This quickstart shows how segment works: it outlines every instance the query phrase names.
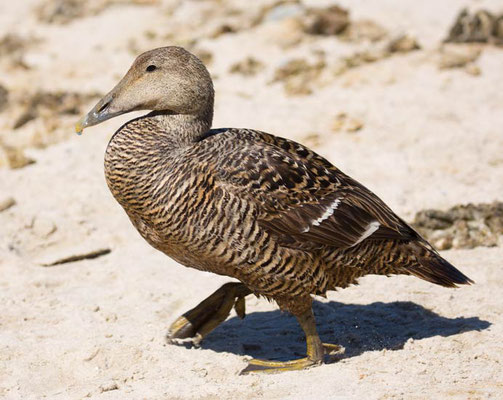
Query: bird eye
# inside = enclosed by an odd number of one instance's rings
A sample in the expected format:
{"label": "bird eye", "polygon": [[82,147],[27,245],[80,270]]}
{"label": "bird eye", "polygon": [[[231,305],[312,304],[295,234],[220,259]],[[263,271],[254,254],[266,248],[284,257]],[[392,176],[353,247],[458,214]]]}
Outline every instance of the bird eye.
{"label": "bird eye", "polygon": [[147,72],[151,72],[155,70],[157,67],[154,65],[149,65],[146,69]]}

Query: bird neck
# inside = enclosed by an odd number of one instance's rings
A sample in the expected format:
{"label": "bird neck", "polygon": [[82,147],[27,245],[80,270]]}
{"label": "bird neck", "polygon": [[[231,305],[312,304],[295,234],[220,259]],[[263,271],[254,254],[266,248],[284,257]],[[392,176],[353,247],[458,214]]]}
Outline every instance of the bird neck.
{"label": "bird neck", "polygon": [[147,114],[144,118],[154,123],[161,128],[156,134],[167,136],[164,138],[170,141],[180,146],[189,145],[198,141],[211,129],[213,114],[213,108],[200,114],[175,114],[169,111],[155,111]]}

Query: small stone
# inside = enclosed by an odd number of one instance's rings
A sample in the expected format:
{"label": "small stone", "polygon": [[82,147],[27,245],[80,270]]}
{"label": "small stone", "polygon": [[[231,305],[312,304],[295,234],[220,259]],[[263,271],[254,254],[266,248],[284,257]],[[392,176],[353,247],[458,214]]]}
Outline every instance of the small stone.
{"label": "small stone", "polygon": [[83,106],[91,100],[101,97],[98,93],[83,94],[75,92],[59,91],[52,92],[38,91],[34,93],[27,93],[23,94],[20,104],[20,111],[14,121],[13,129],[18,129],[35,119],[42,117],[46,120],[52,120],[62,116],[76,116],[80,114]]}
{"label": "small stone", "polygon": [[35,161],[25,155],[23,149],[16,147],[9,146],[0,143],[0,167],[5,166],[11,169],[18,169],[35,163]]}
{"label": "small stone", "polygon": [[16,204],[16,202],[14,198],[12,197],[8,197],[0,201],[0,212],[4,211],[10,208]]}
{"label": "small stone", "polygon": [[365,124],[360,120],[349,116],[345,113],[339,113],[334,119],[332,125],[332,131],[336,132],[343,131],[352,133],[361,130]]}
{"label": "small stone", "polygon": [[8,103],[8,91],[4,86],[0,84],[0,112],[2,112],[6,107]]}
{"label": "small stone", "polygon": [[469,43],[473,42],[502,44],[501,38],[503,25],[503,15],[496,15],[486,10],[482,9],[476,11],[472,13],[465,7],[458,15],[454,23],[450,29],[447,37],[443,42],[464,43]]}
{"label": "small stone", "polygon": [[477,60],[481,53],[481,49],[467,45],[452,45],[448,46],[443,46],[441,50],[439,64],[439,68],[442,69],[458,68],[465,67],[467,64],[472,63]]}
{"label": "small stone", "polygon": [[247,76],[251,76],[255,75],[259,72],[264,69],[263,63],[252,57],[248,57],[243,60],[232,65],[229,70],[230,73],[235,73]]}
{"label": "small stone", "polygon": [[114,313],[112,313],[108,315],[105,318],[106,322],[116,322],[118,319],[117,315]]}
{"label": "small stone", "polygon": [[302,138],[302,143],[309,147],[319,147],[321,144],[321,138],[319,134],[315,133],[311,133]]}
{"label": "small stone", "polygon": [[272,82],[283,81],[285,90],[287,94],[292,96],[299,95],[307,95],[312,93],[312,84],[316,82],[326,65],[324,60],[319,60],[311,64],[306,59],[293,59],[288,62],[276,70]]}
{"label": "small stone", "polygon": [[372,20],[362,20],[351,22],[350,24],[341,35],[341,39],[352,42],[358,42],[365,41],[376,42],[385,38],[388,33],[386,29]]}
{"label": "small stone", "polygon": [[262,19],[263,23],[273,22],[277,22],[299,16],[303,11],[303,7],[299,4],[289,3],[284,4],[277,4],[270,8],[267,8],[263,11],[264,15]]}
{"label": "small stone", "polygon": [[305,32],[309,34],[318,35],[337,35],[343,32],[348,26],[350,22],[349,19],[349,13],[347,10],[335,5],[325,8],[308,8],[303,23]]}
{"label": "small stone", "polygon": [[[115,0],[88,1],[74,0],[43,0],[35,9],[35,15],[40,22],[54,24],[67,24],[77,19],[98,14],[107,8],[117,3]],[[129,0],[121,2],[126,2],[134,4],[147,5],[156,4],[158,0]]]}
{"label": "small stone", "polygon": [[194,49],[193,52],[205,65],[210,65],[213,61],[213,53],[208,50],[204,49]]}
{"label": "small stone", "polygon": [[503,202],[495,202],[487,204],[475,204],[457,205],[446,211],[438,210],[424,210],[417,213],[413,225],[424,237],[441,250],[453,248],[463,248],[470,249],[479,246],[492,247],[498,245],[503,234]]}
{"label": "small stone", "polygon": [[99,388],[99,389],[101,393],[116,390],[120,389],[119,388],[118,384],[115,382],[107,382],[109,383],[102,384]]}
{"label": "small stone", "polygon": [[82,360],[88,362],[92,360],[97,356],[100,351],[100,349],[99,347],[97,348],[89,354],[90,355],[86,357]]}
{"label": "small stone", "polygon": [[494,35],[496,39],[496,43],[500,45],[502,45],[503,43],[503,15],[500,15],[496,21],[495,22],[494,31]]}
{"label": "small stone", "polygon": [[269,41],[285,49],[293,47],[302,42],[305,38],[302,22],[296,18],[289,18],[274,24],[267,24],[262,28]]}
{"label": "small stone", "polygon": [[76,0],[49,0],[40,4],[36,10],[36,14],[40,22],[49,23],[65,24],[75,19],[84,16],[86,12],[86,6],[85,2],[80,2]]}
{"label": "small stone", "polygon": [[14,34],[7,34],[0,39],[0,58],[5,58],[5,56],[19,55],[27,47],[30,40],[26,39]]}
{"label": "small stone", "polygon": [[358,131],[363,128],[364,125],[362,121],[355,119],[351,119],[347,121],[346,127],[346,131],[350,132],[354,132]]}
{"label": "small stone", "polygon": [[40,237],[45,238],[46,238],[55,232],[56,232],[57,228],[55,224],[50,220],[46,218],[42,217],[36,217],[33,222],[32,227],[34,234]]}
{"label": "small stone", "polygon": [[481,74],[481,69],[477,65],[473,63],[470,63],[466,65],[464,70],[470,75],[475,76],[480,76]]}
{"label": "small stone", "polygon": [[403,53],[412,51],[417,50],[421,48],[416,39],[408,35],[401,35],[391,40],[388,45],[388,49],[391,53],[398,52]]}
{"label": "small stone", "polygon": [[239,31],[239,29],[234,25],[226,23],[222,23],[217,26],[210,34],[210,38],[215,39],[222,35],[231,33],[235,33]]}
{"label": "small stone", "polygon": [[378,48],[370,48],[365,50],[356,52],[349,56],[344,58],[343,60],[347,68],[351,68],[358,67],[365,64],[372,63],[390,56],[390,52],[386,49]]}
{"label": "small stone", "polygon": [[451,236],[446,236],[440,238],[435,241],[434,240],[435,247],[439,250],[447,250],[452,248],[453,246],[453,241]]}

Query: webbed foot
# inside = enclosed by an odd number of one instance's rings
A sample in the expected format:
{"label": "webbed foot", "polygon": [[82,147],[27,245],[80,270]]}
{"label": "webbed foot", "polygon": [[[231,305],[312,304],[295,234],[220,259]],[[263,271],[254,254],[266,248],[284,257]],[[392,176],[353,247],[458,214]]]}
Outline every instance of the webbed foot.
{"label": "webbed foot", "polygon": [[[344,347],[333,344],[321,343],[324,351],[324,358],[318,358],[310,356],[296,360],[286,361],[268,361],[256,359],[252,359],[244,370],[239,374],[243,375],[251,373],[275,373],[299,370],[322,364],[327,357],[329,362],[329,360],[341,355],[344,351]],[[309,349],[309,340],[308,342],[308,353],[316,354],[313,348]]]}
{"label": "webbed foot", "polygon": [[243,284],[235,282],[225,284],[194,308],[185,313],[174,321],[170,327],[167,338],[170,343],[176,343],[181,340],[186,339],[190,339],[194,345],[198,346],[204,337],[213,330],[226,319],[233,307],[241,319],[245,317],[245,296],[252,292]]}

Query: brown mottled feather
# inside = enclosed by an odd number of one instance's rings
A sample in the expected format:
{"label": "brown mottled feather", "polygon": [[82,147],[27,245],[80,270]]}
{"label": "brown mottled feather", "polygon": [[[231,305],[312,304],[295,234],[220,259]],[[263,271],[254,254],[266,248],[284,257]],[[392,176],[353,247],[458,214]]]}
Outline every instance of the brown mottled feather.
{"label": "brown mottled feather", "polygon": [[[292,310],[300,306],[310,294],[319,294],[356,283],[358,278],[367,274],[412,274],[431,282],[446,286],[469,283],[469,279],[438,255],[434,249],[374,194],[311,150],[293,141],[257,131],[245,129],[210,129],[213,110],[213,93],[210,94],[196,112],[178,113],[157,111],[127,123],[115,133],[106,151],[105,168],[107,182],[114,196],[124,209],[139,232],[151,245],[187,266],[237,278],[255,293],[277,300],[280,305]],[[183,67],[210,81],[197,86],[211,88],[211,82],[196,58],[188,58],[195,66]],[[139,60],[140,65],[132,67],[142,71],[148,61]],[[167,53],[180,51],[165,47]]]}

